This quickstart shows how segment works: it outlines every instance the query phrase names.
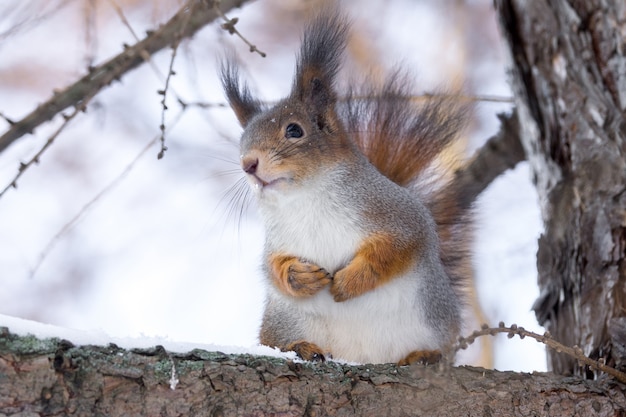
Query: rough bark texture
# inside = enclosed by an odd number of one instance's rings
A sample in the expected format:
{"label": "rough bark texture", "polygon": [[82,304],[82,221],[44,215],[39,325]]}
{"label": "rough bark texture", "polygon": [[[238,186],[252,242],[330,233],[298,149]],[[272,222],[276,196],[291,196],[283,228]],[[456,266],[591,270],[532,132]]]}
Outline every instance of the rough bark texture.
{"label": "rough bark texture", "polygon": [[[624,366],[624,347],[626,343],[626,121],[626,3],[622,0],[496,0],[502,30],[509,45],[512,58],[512,80],[522,132],[521,139],[531,166],[540,201],[545,230],[539,242],[538,267],[541,294],[534,307],[538,318],[558,340],[569,346],[579,345],[588,356],[605,359],[610,364]],[[549,361],[553,370],[561,374],[582,373],[593,376],[588,370],[579,368],[573,359],[551,352]]]}
{"label": "rough bark texture", "polygon": [[52,339],[44,340],[12,335],[6,329],[0,329],[0,416],[50,416],[54,415],[89,416],[335,416],[349,415],[370,416],[548,416],[618,416],[626,406],[624,388],[610,380],[592,381],[549,374],[520,374],[465,367],[453,368],[384,365],[350,366],[333,363],[297,363],[275,358],[225,354],[198,350],[183,354],[169,353],[159,347],[148,350],[124,350],[112,345],[107,347],[86,346],[74,348],[69,342]]}

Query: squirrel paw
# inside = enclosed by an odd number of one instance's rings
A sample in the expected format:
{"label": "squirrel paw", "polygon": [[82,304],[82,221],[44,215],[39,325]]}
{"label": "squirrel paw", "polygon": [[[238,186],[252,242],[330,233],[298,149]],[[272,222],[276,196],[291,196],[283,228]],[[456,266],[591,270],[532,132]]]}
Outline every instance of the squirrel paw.
{"label": "squirrel paw", "polygon": [[288,271],[288,283],[292,291],[299,296],[310,296],[315,294],[327,285],[331,283],[332,279],[330,274],[324,269],[312,263],[299,260],[297,260],[291,264]]}
{"label": "squirrel paw", "polygon": [[332,279],[330,274],[324,269],[314,264],[305,261],[295,260],[289,267],[287,281],[291,294],[299,297],[306,296],[311,296],[317,293],[326,286],[331,283]]}
{"label": "squirrel paw", "polygon": [[371,289],[372,285],[369,285],[374,279],[370,268],[363,268],[363,266],[353,262],[344,268],[336,272],[330,290],[336,302],[342,302],[358,296]]}
{"label": "squirrel paw", "polygon": [[442,353],[438,350],[418,350],[410,353],[403,359],[398,362],[398,365],[401,366],[415,364],[422,364],[426,365],[438,363],[442,357]]}
{"label": "squirrel paw", "polygon": [[273,271],[274,282],[280,290],[289,295],[296,297],[303,297],[312,296],[331,283],[332,277],[326,270],[313,263],[290,256],[276,256],[271,259],[271,263]]}
{"label": "squirrel paw", "polygon": [[308,361],[317,362],[325,362],[325,356],[321,348],[315,344],[309,342],[303,341],[297,341],[289,344],[285,349],[285,351],[294,351],[301,358]]}

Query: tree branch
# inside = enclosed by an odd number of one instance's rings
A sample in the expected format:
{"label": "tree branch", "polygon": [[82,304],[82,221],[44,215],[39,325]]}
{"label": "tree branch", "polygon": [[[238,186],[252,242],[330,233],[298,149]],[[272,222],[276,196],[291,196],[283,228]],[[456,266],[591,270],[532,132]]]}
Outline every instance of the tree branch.
{"label": "tree branch", "polygon": [[391,415],[449,416],[468,415],[575,415],[613,416],[626,405],[623,387],[610,380],[588,381],[546,373],[525,374],[494,371],[468,367],[410,366],[398,367],[392,364],[350,366],[337,363],[302,363],[276,358],[247,355],[234,355],[196,350],[184,354],[168,353],[161,347],[127,350],[111,345],[106,347],[90,346],[75,347],[68,341],[14,336],[4,327],[0,332],[0,414],[33,413],[40,416],[63,415],[227,416],[236,415],[260,416],[267,415],[293,416],[340,415],[378,416]]}
{"label": "tree branch", "polygon": [[[75,107],[95,96],[99,91],[149,59],[152,54],[185,38],[193,36],[197,31],[216,18],[218,14],[211,0],[191,0],[186,2],[176,14],[165,24],[158,29],[147,34],[146,38],[134,45],[126,47],[124,51],[101,65],[89,69],[89,73],[73,84],[60,91],[56,92],[48,101],[41,105],[21,120],[13,122],[8,130],[0,137],[0,153],[23,135],[30,133],[41,124],[50,120],[60,112],[69,107]],[[240,6],[247,0],[221,0],[220,6],[224,11]]]}
{"label": "tree branch", "polygon": [[466,166],[455,172],[454,185],[460,194],[458,201],[464,204],[473,202],[480,193],[496,178],[508,169],[512,169],[520,162],[526,159],[525,153],[520,140],[520,129],[517,111],[515,110],[510,114],[498,114],[501,123],[500,130],[485,143]]}

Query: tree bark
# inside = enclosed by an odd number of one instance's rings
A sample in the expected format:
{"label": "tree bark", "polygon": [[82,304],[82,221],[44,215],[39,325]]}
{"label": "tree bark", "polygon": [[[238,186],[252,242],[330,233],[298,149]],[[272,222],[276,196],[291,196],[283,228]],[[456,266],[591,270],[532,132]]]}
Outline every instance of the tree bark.
{"label": "tree bark", "polygon": [[[510,49],[512,61],[512,82],[522,132],[521,136],[539,196],[545,230],[539,241],[537,266],[539,275],[540,297],[533,308],[540,322],[545,325],[556,339],[569,346],[578,345],[591,358],[604,358],[609,365],[625,366],[626,326],[626,121],[626,3],[622,0],[495,0],[502,30]],[[549,360],[552,370],[562,374],[594,374],[569,358],[550,351]]]}
{"label": "tree bark", "polygon": [[5,328],[0,330],[0,416],[18,415],[23,416],[105,416],[336,416],[351,415],[368,416],[515,416],[526,415],[549,416],[576,415],[615,416],[626,407],[626,396],[622,387],[611,380],[593,381],[544,373],[522,374],[467,367],[372,365],[352,366],[335,363],[302,363],[276,358],[246,355],[234,355],[198,350],[183,354],[169,353],[159,347],[145,350],[125,350],[112,345],[106,347],[90,346],[75,347],[69,342],[56,339],[39,340],[31,336],[21,337],[11,334]]}

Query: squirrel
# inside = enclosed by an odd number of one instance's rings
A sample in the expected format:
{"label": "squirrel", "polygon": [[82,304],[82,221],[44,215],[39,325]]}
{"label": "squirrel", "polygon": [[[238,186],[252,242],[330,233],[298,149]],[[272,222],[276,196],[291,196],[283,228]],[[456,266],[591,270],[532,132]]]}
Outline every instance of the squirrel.
{"label": "squirrel", "polygon": [[338,9],[323,9],[305,27],[290,95],[270,108],[266,108],[240,80],[238,67],[232,58],[222,61],[221,81],[229,103],[244,130],[240,140],[241,165],[256,198],[265,227],[264,272],[269,283],[259,342],[284,351],[292,351],[305,360],[318,361],[330,358],[359,363],[436,363],[460,333],[463,284],[469,274],[467,233],[471,226],[470,202],[464,201],[437,164],[443,150],[458,139],[468,119],[468,107],[451,97],[435,97],[418,106],[411,102],[409,78],[396,70],[382,86],[358,91],[351,87],[340,99],[335,85],[349,31],[348,19]]}

